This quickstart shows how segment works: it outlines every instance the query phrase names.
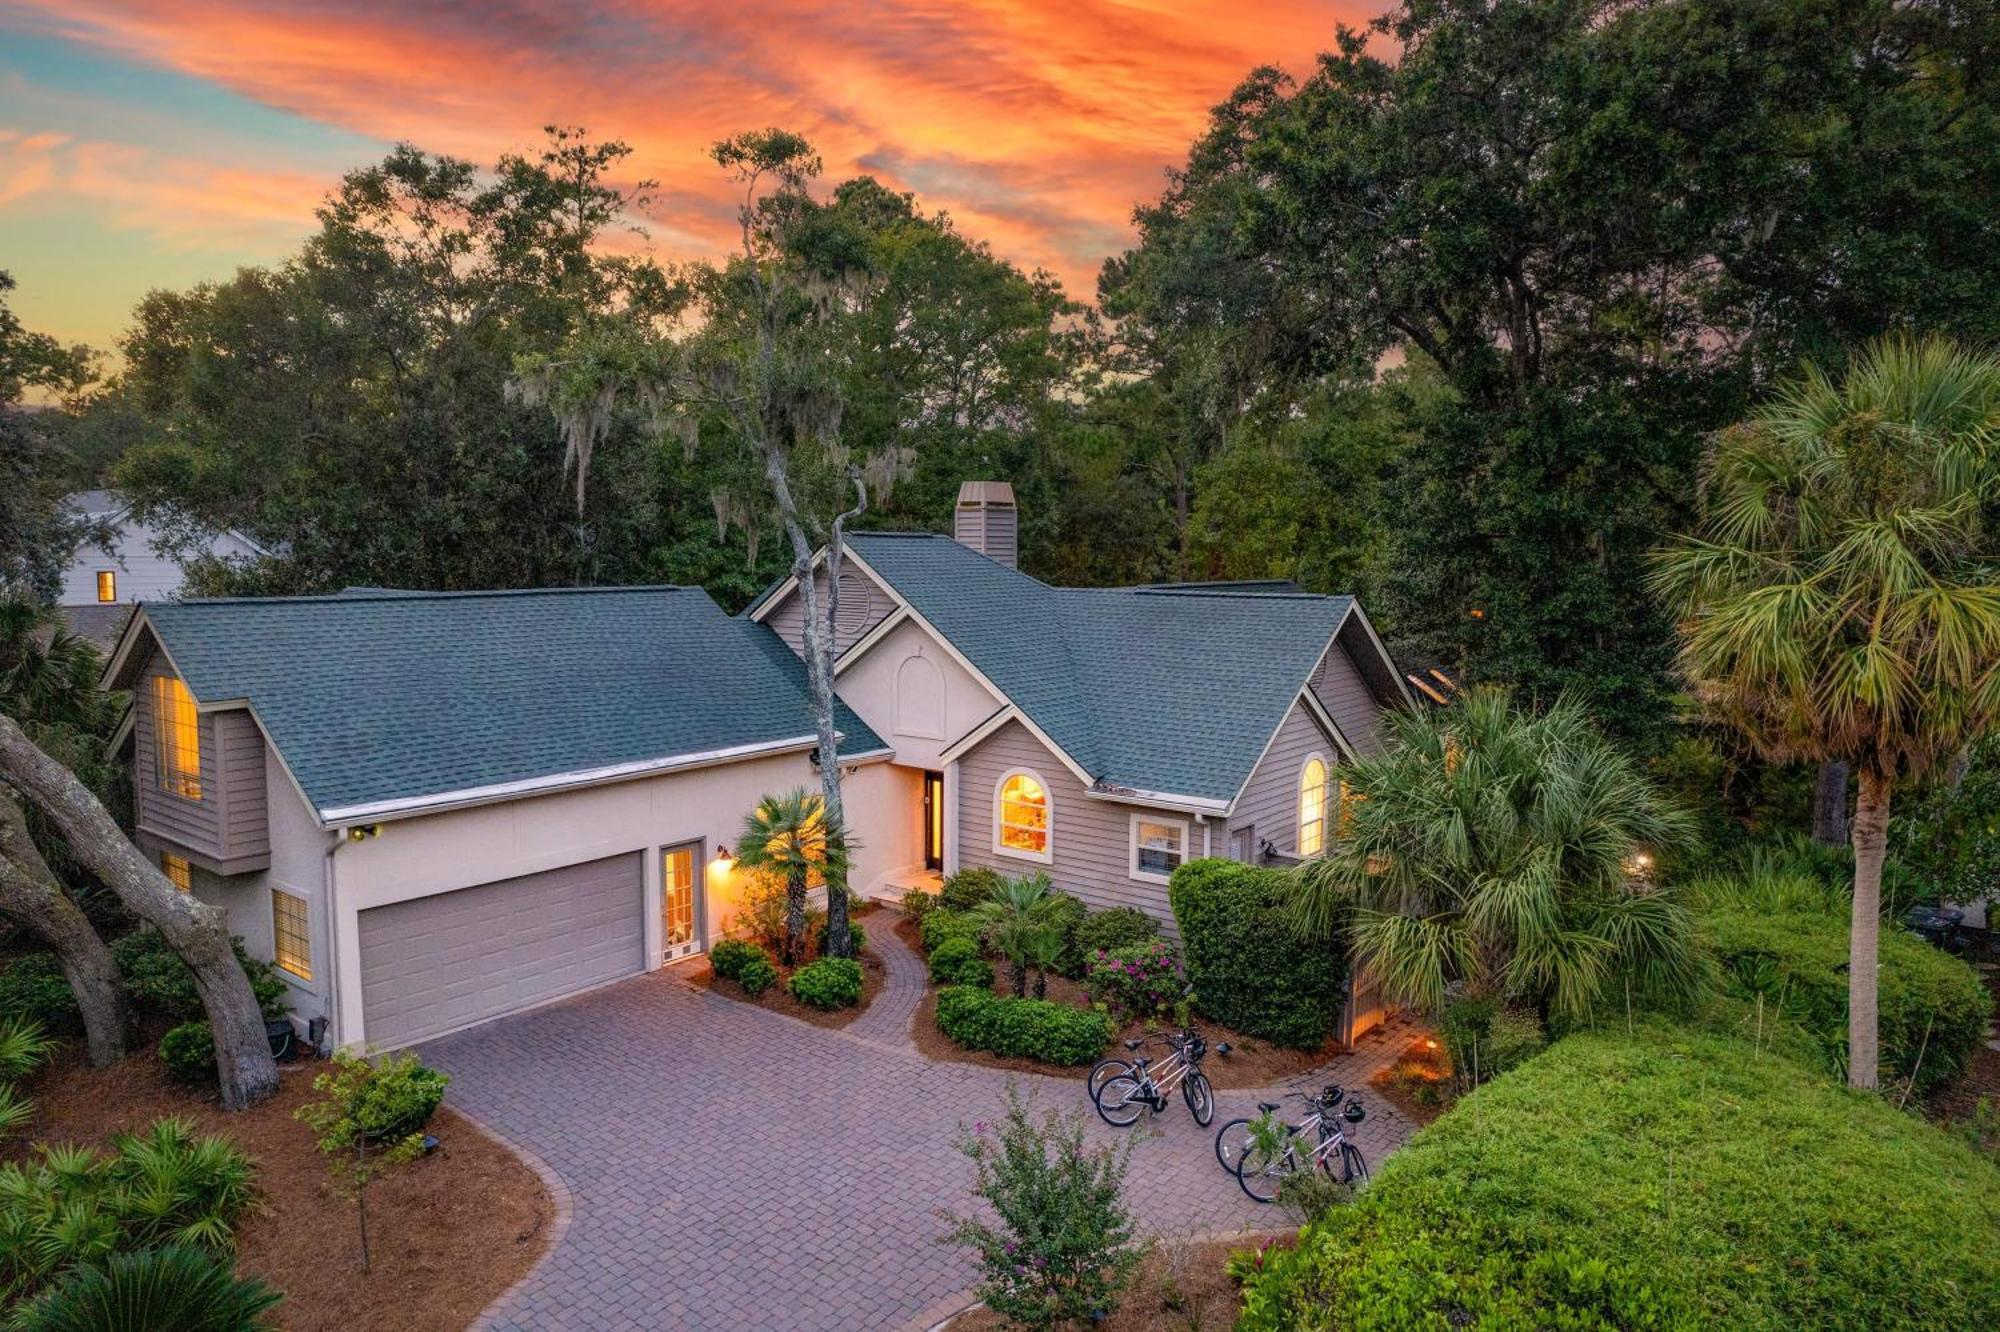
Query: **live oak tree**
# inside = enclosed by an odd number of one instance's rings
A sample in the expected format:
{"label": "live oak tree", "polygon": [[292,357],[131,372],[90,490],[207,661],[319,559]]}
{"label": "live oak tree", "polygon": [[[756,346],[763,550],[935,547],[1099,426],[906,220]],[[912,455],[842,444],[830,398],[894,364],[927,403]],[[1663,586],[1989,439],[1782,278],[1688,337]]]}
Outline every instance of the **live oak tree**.
{"label": "live oak tree", "polygon": [[2000,538],[1992,523],[2000,504],[2000,360],[1935,340],[1894,337],[1869,346],[1838,377],[1811,366],[1742,425],[1719,435],[1705,469],[1700,530],[1661,556],[1655,580],[1680,621],[1681,663],[1704,707],[1773,759],[1847,763],[1859,782],[1852,832],[1855,865],[1850,935],[1848,1082],[1873,1088],[1878,1078],[1878,958],[1882,871],[1895,792],[1952,761],[2000,723]]}

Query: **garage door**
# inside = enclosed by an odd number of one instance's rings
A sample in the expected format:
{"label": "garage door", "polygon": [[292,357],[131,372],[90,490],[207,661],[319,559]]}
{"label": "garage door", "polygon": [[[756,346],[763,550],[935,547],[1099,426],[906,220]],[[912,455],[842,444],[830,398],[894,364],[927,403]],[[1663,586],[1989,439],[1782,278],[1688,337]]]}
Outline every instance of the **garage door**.
{"label": "garage door", "polygon": [[366,1041],[373,1047],[399,1046],[641,971],[643,950],[642,858],[635,853],[366,910],[358,916]]}

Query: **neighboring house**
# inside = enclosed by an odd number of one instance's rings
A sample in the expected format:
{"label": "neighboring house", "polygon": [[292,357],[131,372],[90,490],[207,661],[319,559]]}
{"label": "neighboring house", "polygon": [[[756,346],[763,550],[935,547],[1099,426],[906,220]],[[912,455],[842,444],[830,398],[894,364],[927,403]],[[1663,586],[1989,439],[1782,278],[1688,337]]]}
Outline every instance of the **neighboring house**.
{"label": "neighboring house", "polygon": [[[231,926],[298,987],[293,1011],[339,1045],[397,1046],[618,979],[701,950],[730,927],[738,880],[728,861],[745,815],[764,793],[817,785],[797,588],[784,581],[732,618],[698,589],[632,588],[446,594],[354,589],[336,596],[146,604],[132,620],[107,671],[107,686],[130,689],[138,838],[177,881],[230,910]],[[1398,674],[1352,599],[1306,595],[1285,584],[1211,584],[1112,589],[1054,589],[1014,569],[1012,494],[1002,483],[973,483],[961,498],[959,536],[857,534],[841,576],[838,677],[844,801],[856,843],[853,886],[886,897],[969,865],[1048,874],[1093,907],[1136,905],[1171,926],[1166,880],[1182,861],[1209,854],[1272,862],[1319,854],[1338,833],[1342,764],[1374,747],[1383,709],[1409,705]],[[1365,991],[1351,1006],[1347,1037],[1373,1021],[1379,1005]]]}
{"label": "neighboring house", "polygon": [[[180,562],[156,549],[160,534],[155,528],[132,517],[123,501],[111,491],[91,490],[68,496],[66,505],[92,519],[110,521],[115,532],[107,547],[80,546],[64,574],[58,605],[70,631],[108,650],[117,640],[136,602],[172,599],[180,594],[185,574]],[[238,533],[226,532],[213,536],[205,552],[224,559],[246,558],[264,553],[260,547]]]}

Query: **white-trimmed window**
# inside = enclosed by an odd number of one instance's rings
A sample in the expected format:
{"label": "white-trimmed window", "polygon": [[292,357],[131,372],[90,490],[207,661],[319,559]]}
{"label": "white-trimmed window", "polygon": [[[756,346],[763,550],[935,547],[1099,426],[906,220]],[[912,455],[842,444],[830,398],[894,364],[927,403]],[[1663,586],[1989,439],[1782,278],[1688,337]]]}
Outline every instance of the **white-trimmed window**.
{"label": "white-trimmed window", "polygon": [[1301,769],[1298,787],[1298,820],[1297,851],[1302,858],[1321,854],[1326,848],[1326,824],[1329,788],[1329,767],[1324,755],[1314,753],[1307,758]]}
{"label": "white-trimmed window", "polygon": [[998,854],[1045,863],[1052,861],[1052,804],[1046,784],[1036,772],[1015,768],[1002,776],[996,789],[995,804],[994,848]]}
{"label": "white-trimmed window", "polygon": [[304,898],[274,887],[271,891],[273,919],[274,962],[280,968],[303,980],[312,980],[312,959],[309,903]]}
{"label": "white-trimmed window", "polygon": [[1130,854],[1129,871],[1132,878],[1145,881],[1165,883],[1186,858],[1189,834],[1187,821],[1157,815],[1134,813],[1130,822]]}

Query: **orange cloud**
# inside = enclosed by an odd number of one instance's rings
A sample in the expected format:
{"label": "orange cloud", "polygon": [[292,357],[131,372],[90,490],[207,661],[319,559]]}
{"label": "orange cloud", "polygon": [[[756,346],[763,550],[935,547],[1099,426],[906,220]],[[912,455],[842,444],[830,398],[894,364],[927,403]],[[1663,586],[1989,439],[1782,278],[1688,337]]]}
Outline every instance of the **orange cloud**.
{"label": "orange cloud", "polygon": [[[684,0],[523,1],[413,5],[376,0],[329,8],[225,0],[16,0],[17,13],[46,33],[211,82],[260,103],[379,140],[407,140],[481,161],[534,144],[544,122],[575,123],[634,144],[633,173],[661,181],[654,234],[671,253],[713,252],[729,242],[728,191],[704,152],[713,140],[746,128],[783,124],[812,136],[835,179],[865,170],[941,209],[1019,264],[1051,268],[1079,295],[1091,294],[1098,262],[1127,239],[1131,206],[1159,191],[1162,168],[1180,159],[1210,108],[1254,65],[1277,62],[1298,72],[1331,40],[1337,21],[1359,22],[1381,6],[1349,0],[1263,4],[1078,0],[882,0],[864,5],[789,5],[757,0],[721,5]],[[192,172],[169,166],[185,191],[214,190],[207,211],[231,210],[253,226],[304,214],[330,182],[214,165]],[[77,155],[76,177],[112,200],[117,177],[144,165],[102,152]],[[36,155],[0,140],[0,154],[25,161]]]}

